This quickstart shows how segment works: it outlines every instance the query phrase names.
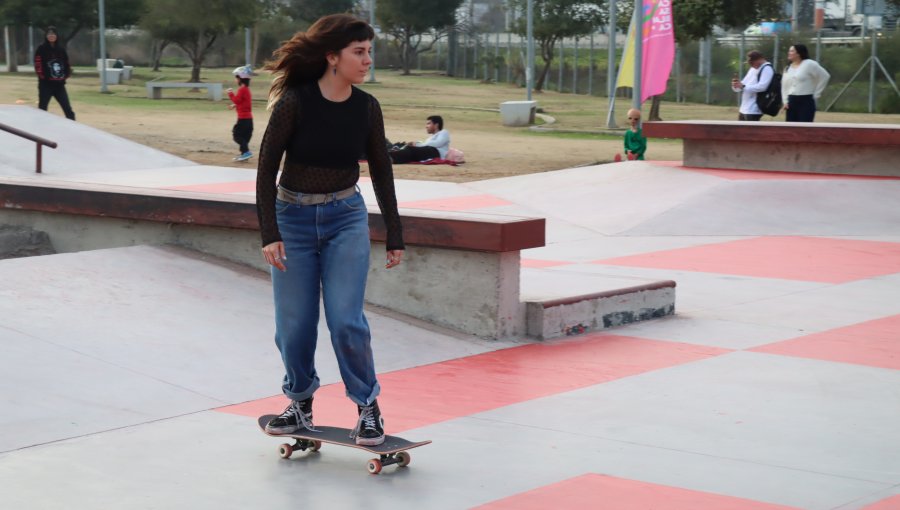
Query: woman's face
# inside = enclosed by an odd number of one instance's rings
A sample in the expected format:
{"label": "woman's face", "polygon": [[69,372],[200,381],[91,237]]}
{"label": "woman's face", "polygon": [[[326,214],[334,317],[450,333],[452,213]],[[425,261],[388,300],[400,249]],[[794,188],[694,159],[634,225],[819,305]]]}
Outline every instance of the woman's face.
{"label": "woman's face", "polygon": [[337,57],[329,62],[332,68],[336,68],[336,73],[351,83],[358,84],[364,82],[371,66],[372,62],[370,54],[372,45],[370,41],[355,41],[343,49]]}
{"label": "woman's face", "polygon": [[795,62],[800,60],[799,54],[796,51],[795,47],[791,46],[788,51],[787,56],[787,57],[790,62]]}
{"label": "woman's face", "polygon": [[54,43],[57,41],[57,34],[51,32],[46,35],[48,41],[53,44]]}

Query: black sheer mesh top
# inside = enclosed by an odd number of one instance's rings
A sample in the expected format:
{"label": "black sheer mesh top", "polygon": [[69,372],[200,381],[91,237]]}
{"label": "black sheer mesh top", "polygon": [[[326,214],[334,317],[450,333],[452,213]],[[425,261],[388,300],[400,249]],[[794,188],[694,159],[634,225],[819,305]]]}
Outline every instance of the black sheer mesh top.
{"label": "black sheer mesh top", "polygon": [[386,243],[388,250],[403,249],[402,229],[397,206],[391,161],[386,148],[382,113],[378,101],[371,95],[355,87],[347,101],[333,102],[323,97],[317,83],[313,82],[294,88],[288,88],[274,106],[260,149],[256,191],[257,207],[263,246],[281,240],[275,215],[276,185],[279,164],[284,154],[284,163],[278,185],[295,192],[315,194],[337,192],[355,185],[359,179],[360,170],[358,160],[364,155],[368,160],[374,191],[385,222],[387,236]]}

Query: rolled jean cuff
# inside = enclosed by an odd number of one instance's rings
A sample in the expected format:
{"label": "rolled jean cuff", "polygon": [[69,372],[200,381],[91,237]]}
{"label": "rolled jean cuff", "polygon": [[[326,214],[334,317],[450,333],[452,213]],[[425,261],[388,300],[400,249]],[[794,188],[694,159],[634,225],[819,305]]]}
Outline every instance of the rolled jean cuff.
{"label": "rolled jean cuff", "polygon": [[372,404],[376,399],[380,393],[381,390],[380,385],[377,381],[370,394],[367,399],[363,401],[348,392],[345,394],[348,398],[359,406],[367,406]]}
{"label": "rolled jean cuff", "polygon": [[320,383],[317,378],[305,391],[298,393],[292,392],[285,388],[283,388],[283,392],[285,396],[292,400],[296,401],[300,401],[305,400],[313,396],[320,386]]}

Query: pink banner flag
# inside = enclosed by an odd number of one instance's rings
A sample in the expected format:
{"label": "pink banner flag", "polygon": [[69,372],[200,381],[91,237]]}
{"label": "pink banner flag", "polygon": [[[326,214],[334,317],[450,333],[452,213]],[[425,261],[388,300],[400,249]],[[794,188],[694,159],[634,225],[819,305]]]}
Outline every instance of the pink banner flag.
{"label": "pink banner flag", "polygon": [[[674,60],[675,48],[671,0],[643,0],[642,32],[643,37],[642,68],[641,80],[642,84],[641,103],[651,96],[664,94]],[[632,23],[620,66],[617,87],[634,87],[634,27]]]}
{"label": "pink banner flag", "polygon": [[644,0],[643,39],[642,80],[641,102],[652,96],[663,94],[672,69],[675,52],[675,46],[671,0]]}

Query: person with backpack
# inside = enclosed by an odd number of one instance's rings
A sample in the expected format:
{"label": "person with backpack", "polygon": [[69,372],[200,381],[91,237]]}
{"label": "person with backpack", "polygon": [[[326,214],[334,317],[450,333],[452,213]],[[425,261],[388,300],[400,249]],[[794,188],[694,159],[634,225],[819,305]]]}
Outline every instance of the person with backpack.
{"label": "person with backpack", "polygon": [[[747,53],[747,61],[750,67],[742,80],[738,80],[738,76],[735,72],[731,85],[734,92],[741,92],[741,102],[738,121],[759,121],[764,113],[758,103],[758,95],[767,91],[772,83],[775,73],[773,68],[761,52],[754,50]],[[777,107],[775,113],[779,112]],[[780,90],[775,93],[780,94]]]}
{"label": "person with backpack", "polygon": [[787,122],[814,122],[816,110],[816,103],[830,80],[830,74],[819,64],[809,57],[809,52],[806,46],[801,44],[795,44],[789,48],[787,58],[790,63],[785,69],[782,84],[782,95]]}

